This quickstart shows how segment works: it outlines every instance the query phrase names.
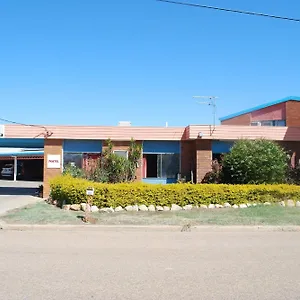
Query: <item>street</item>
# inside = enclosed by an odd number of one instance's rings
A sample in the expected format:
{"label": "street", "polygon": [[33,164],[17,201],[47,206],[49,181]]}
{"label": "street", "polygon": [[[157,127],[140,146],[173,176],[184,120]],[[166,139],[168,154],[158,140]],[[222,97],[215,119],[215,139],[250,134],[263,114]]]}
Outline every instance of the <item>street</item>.
{"label": "street", "polygon": [[71,230],[0,231],[0,280],[1,284],[0,295],[1,299],[19,300],[62,299],[66,300],[83,299],[141,299],[145,300],[156,299],[164,300],[171,299],[246,299],[273,300],[300,299],[300,262],[299,258],[300,240],[300,232],[291,232],[226,230],[179,232],[165,229],[157,230],[104,229],[92,230],[83,228]]}

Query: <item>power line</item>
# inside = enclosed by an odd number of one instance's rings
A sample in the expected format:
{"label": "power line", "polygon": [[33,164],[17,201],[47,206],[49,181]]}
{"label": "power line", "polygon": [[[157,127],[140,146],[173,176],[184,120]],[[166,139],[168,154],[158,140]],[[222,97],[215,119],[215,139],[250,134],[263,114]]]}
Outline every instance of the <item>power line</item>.
{"label": "power line", "polygon": [[[27,124],[21,123],[14,121],[2,118],[0,118],[0,121],[17,125],[32,127],[34,127],[41,128],[45,130],[44,136],[45,138],[50,137],[53,133],[50,131],[44,126],[31,124]],[[37,137],[41,135],[40,133]]]}
{"label": "power line", "polygon": [[293,18],[281,16],[267,14],[263,13],[259,13],[255,12],[238,10],[232,9],[223,8],[219,7],[204,5],[192,3],[175,1],[167,0],[156,0],[156,1],[168,3],[173,4],[189,6],[194,7],[210,9],[228,12],[242,14],[257,16],[264,17],[279,19],[283,20],[296,22],[300,22],[300,19]]}

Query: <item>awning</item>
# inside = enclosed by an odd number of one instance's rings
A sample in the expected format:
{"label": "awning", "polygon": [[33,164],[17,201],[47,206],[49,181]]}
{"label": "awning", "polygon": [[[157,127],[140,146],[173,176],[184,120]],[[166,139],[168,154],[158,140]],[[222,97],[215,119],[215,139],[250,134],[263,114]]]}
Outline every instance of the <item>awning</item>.
{"label": "awning", "polygon": [[0,159],[6,158],[11,159],[15,157],[16,157],[19,159],[43,159],[44,157],[44,151],[19,151],[17,152],[0,152]]}

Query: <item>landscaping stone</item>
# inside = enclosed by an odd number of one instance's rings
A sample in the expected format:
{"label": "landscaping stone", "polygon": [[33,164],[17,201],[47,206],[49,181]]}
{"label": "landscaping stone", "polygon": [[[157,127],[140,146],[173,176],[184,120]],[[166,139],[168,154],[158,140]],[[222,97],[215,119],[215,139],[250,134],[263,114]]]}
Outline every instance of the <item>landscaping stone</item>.
{"label": "landscaping stone", "polygon": [[232,206],[228,203],[224,203],[223,207],[226,208],[230,208]]}
{"label": "landscaping stone", "polygon": [[102,213],[113,213],[114,211],[115,210],[111,207],[106,207],[108,208],[101,208],[99,211]]}
{"label": "landscaping stone", "polygon": [[255,207],[257,206],[257,203],[252,203],[252,206]]}
{"label": "landscaping stone", "polygon": [[159,211],[164,211],[164,208],[161,206],[156,206],[156,210]]}
{"label": "landscaping stone", "polygon": [[76,211],[80,211],[81,209],[81,205],[79,204],[74,204],[70,206],[70,210]]}
{"label": "landscaping stone", "polygon": [[240,204],[239,207],[242,208],[246,208],[249,207],[245,204]]}
{"label": "landscaping stone", "polygon": [[215,207],[215,205],[213,204],[209,204],[208,207],[210,209],[214,209]]}
{"label": "landscaping stone", "polygon": [[239,206],[235,204],[231,207],[235,209],[239,208]]}
{"label": "landscaping stone", "polygon": [[208,207],[207,205],[202,204],[201,203],[200,208],[205,209],[209,208]]}
{"label": "landscaping stone", "polygon": [[125,210],[128,211],[133,211],[133,207],[129,205],[125,207]]}
{"label": "landscaping stone", "polygon": [[192,210],[193,206],[191,205],[186,205],[182,207],[184,208],[182,209],[187,210]]}
{"label": "landscaping stone", "polygon": [[282,201],[277,204],[283,207],[285,207],[286,206],[284,201]]}
{"label": "landscaping stone", "polygon": [[155,210],[155,206],[153,205],[149,205],[148,208],[149,211],[154,212]]}
{"label": "landscaping stone", "polygon": [[99,210],[99,208],[98,207],[94,205],[95,206],[91,206],[91,212],[98,212]]}
{"label": "landscaping stone", "polygon": [[120,206],[117,207],[113,210],[116,212],[120,212],[125,210]]}
{"label": "landscaping stone", "polygon": [[170,207],[166,206],[164,206],[163,209],[165,211],[170,211]]}
{"label": "landscaping stone", "polygon": [[300,207],[300,201],[297,201],[296,203],[296,207]]}
{"label": "landscaping stone", "polygon": [[53,200],[52,204],[55,206],[57,206],[57,204],[58,204],[56,200]]}
{"label": "landscaping stone", "polygon": [[246,207],[251,207],[253,205],[250,203],[245,204],[248,206]]}
{"label": "landscaping stone", "polygon": [[265,201],[264,206],[270,206],[272,204],[270,202],[266,202]]}
{"label": "landscaping stone", "polygon": [[295,207],[295,202],[292,200],[287,200],[287,206],[290,207]]}
{"label": "landscaping stone", "polygon": [[217,204],[216,203],[215,208],[223,208],[223,205]]}
{"label": "landscaping stone", "polygon": [[133,205],[132,207],[132,211],[139,211],[139,209],[138,205]]}
{"label": "landscaping stone", "polygon": [[86,210],[86,208],[87,204],[85,203],[81,203],[80,206],[81,210],[85,212]]}
{"label": "landscaping stone", "polygon": [[171,211],[177,211],[182,210],[182,207],[179,206],[175,204],[172,204],[171,207]]}
{"label": "landscaping stone", "polygon": [[140,211],[148,211],[148,209],[146,205],[139,205],[138,208]]}
{"label": "landscaping stone", "polygon": [[65,205],[61,208],[64,210],[70,210],[71,205]]}

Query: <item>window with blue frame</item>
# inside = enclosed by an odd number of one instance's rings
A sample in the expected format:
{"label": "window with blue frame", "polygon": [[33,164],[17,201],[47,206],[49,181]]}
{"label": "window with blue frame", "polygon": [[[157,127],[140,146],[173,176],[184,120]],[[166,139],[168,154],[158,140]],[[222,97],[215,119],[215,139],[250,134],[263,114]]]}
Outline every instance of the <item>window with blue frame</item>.
{"label": "window with blue frame", "polygon": [[173,153],[173,154],[168,153],[166,154],[145,154],[143,155],[144,163],[144,178],[167,178],[176,179],[180,171],[180,155],[178,154]]}
{"label": "window with blue frame", "polygon": [[85,162],[85,161],[90,159],[90,155],[94,154],[99,156],[102,150],[102,143],[101,141],[91,140],[65,140],[63,146],[63,164],[65,168],[68,164],[69,165],[75,166],[79,168],[83,168],[86,163]]}
{"label": "window with blue frame", "polygon": [[168,141],[145,141],[143,145],[143,178],[161,178],[176,179],[180,171],[180,142]]}
{"label": "window with blue frame", "polygon": [[65,167],[69,165],[79,167],[77,168],[82,168],[83,162],[83,153],[72,153],[64,152],[63,158],[63,162],[64,166]]}

